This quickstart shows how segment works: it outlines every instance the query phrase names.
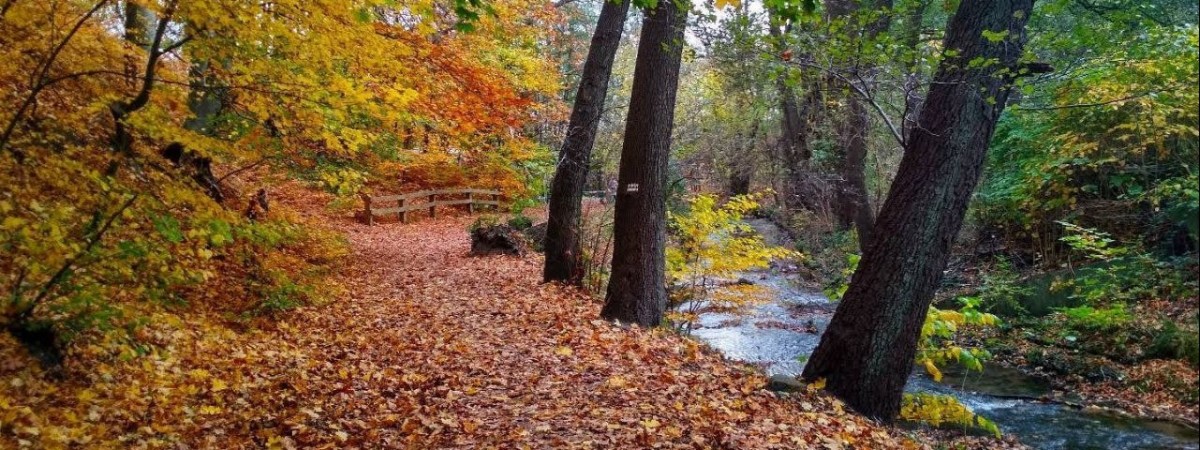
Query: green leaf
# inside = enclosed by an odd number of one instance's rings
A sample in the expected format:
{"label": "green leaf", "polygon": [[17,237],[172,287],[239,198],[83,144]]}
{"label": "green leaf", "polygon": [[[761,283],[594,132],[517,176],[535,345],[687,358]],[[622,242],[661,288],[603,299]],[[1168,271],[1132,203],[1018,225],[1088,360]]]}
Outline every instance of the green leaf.
{"label": "green leaf", "polygon": [[150,218],[156,230],[168,241],[174,243],[181,243],[184,239],[184,235],[181,229],[178,220],[171,216],[167,215],[155,215]]}

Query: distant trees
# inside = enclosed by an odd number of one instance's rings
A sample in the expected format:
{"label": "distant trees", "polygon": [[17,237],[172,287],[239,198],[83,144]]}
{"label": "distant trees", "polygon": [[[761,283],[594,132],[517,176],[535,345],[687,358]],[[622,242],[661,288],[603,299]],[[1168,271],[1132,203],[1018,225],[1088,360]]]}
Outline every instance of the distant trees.
{"label": "distant trees", "polygon": [[614,59],[621,40],[630,0],[604,0],[588,52],[566,135],[560,154],[549,197],[549,212],[545,243],[544,281],[560,281],[576,285],[581,285],[583,273],[579,223],[581,212],[581,202],[596,133],[603,110]]}
{"label": "distant trees", "polygon": [[907,147],[899,171],[875,224],[876,234],[870,241],[850,285],[821,342],[807,364],[802,377],[809,380],[825,379],[827,389],[864,415],[887,421],[893,420],[899,411],[902,390],[912,369],[920,331],[972,193],[980,177],[988,145],[1015,78],[1026,71],[1020,63],[1026,38],[1025,26],[1032,11],[1033,0],[964,0],[950,21],[945,41],[943,58]]}
{"label": "distant trees", "polygon": [[[836,126],[840,180],[836,191],[834,212],[841,227],[848,229],[852,226],[857,230],[860,248],[865,248],[870,238],[875,214],[870,205],[866,182],[865,166],[870,132],[870,113],[862,98],[840,79],[832,77],[831,84],[839,88],[845,107],[837,119]],[[891,8],[892,0],[872,0],[869,5],[855,0],[828,0],[825,7],[831,19],[849,19],[860,9],[872,8],[883,11]],[[889,26],[888,16],[884,14],[871,19],[854,35],[860,46],[870,43]],[[869,61],[859,61],[855,58],[851,58],[853,64],[846,77],[861,82],[863,92],[872,90],[875,69]]]}
{"label": "distant trees", "polygon": [[618,179],[615,210],[613,258],[605,305],[601,313],[604,318],[653,327],[661,322],[667,303],[664,281],[665,262],[667,170],[671,144],[676,99],[687,15],[686,4],[681,6],[672,0],[659,0],[652,9],[647,9],[639,44],[630,105],[627,118]]}

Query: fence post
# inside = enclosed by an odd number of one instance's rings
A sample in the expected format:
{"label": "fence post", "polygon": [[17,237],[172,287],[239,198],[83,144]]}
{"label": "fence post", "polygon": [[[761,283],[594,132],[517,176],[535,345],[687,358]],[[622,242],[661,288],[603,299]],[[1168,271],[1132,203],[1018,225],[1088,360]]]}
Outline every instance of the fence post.
{"label": "fence post", "polygon": [[474,214],[474,209],[473,194],[472,192],[468,192],[468,208],[469,214]]}
{"label": "fence post", "polygon": [[400,198],[398,201],[398,207],[402,210],[398,214],[401,223],[407,223],[407,211],[404,211],[405,203],[406,203],[404,198]]}
{"label": "fence post", "polygon": [[496,202],[496,204],[492,206],[494,210],[499,210],[499,205],[500,195],[498,194],[493,194],[491,195],[492,201]]}
{"label": "fence post", "polygon": [[430,218],[436,218],[436,209],[435,198],[436,194],[430,194],[428,200],[430,204],[429,215]]}
{"label": "fence post", "polygon": [[371,197],[364,193],[360,195],[364,202],[364,221],[369,225],[373,225],[373,219],[372,204]]}

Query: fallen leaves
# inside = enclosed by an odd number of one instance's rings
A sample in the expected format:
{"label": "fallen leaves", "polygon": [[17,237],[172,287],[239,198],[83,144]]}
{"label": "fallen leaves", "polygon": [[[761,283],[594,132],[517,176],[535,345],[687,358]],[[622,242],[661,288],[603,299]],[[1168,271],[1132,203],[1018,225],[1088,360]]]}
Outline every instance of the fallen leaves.
{"label": "fallen leaves", "polygon": [[[661,330],[623,329],[597,319],[599,304],[577,290],[538,283],[540,258],[468,257],[467,218],[445,218],[408,225],[364,226],[345,224],[356,257],[341,279],[349,294],[328,304],[302,308],[271,328],[231,332],[215,317],[194,316],[157,331],[174,337],[159,350],[139,358],[94,360],[70,369],[64,381],[51,381],[31,363],[0,373],[0,442],[5,446],[59,447],[84,444],[101,447],[152,446],[306,448],[356,447],[435,448],[798,448],[868,448],[913,447],[913,443],[843,410],[837,400],[809,391],[782,397],[764,390],[765,378],[748,367],[727,361],[690,340]],[[0,359],[26,358],[6,336],[0,344]]]}

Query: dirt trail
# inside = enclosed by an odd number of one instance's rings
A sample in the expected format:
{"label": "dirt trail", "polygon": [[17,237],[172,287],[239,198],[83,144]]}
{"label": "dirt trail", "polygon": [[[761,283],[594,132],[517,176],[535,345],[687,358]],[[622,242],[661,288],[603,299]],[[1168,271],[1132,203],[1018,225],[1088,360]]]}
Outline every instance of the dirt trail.
{"label": "dirt trail", "polygon": [[[94,357],[87,367],[69,368],[66,381],[52,381],[36,373],[6,380],[0,387],[0,447],[54,447],[66,442],[90,447],[293,448],[777,448],[887,448],[913,445],[891,431],[847,413],[828,397],[806,392],[782,399],[763,389],[765,378],[747,366],[728,362],[690,340],[663,331],[625,330],[598,319],[599,303],[575,290],[539,283],[541,256],[470,258],[467,217],[449,217],[407,224],[363,225],[334,221],[348,236],[353,253],[339,280],[348,289],[340,299],[290,312],[262,328],[231,329],[222,322],[188,315],[153,317],[143,334],[158,343],[157,354],[133,359]],[[0,359],[15,360],[19,355],[5,354]]]}
{"label": "dirt trail", "polygon": [[[362,388],[330,398],[332,404],[373,406],[341,410],[368,425],[350,434],[378,443],[410,443],[420,447],[457,446],[630,448],[656,446],[691,448],[729,446],[747,448],[820,446],[870,442],[870,448],[897,444],[888,433],[845,413],[831,401],[810,394],[783,401],[762,389],[763,377],[739,365],[727,363],[691,341],[661,332],[627,331],[596,319],[600,304],[571,289],[539,284],[540,256],[470,258],[466,218],[459,217],[414,223],[347,227],[356,260],[348,271],[349,300],[330,307],[338,312],[314,310],[305,314],[312,334],[355,337],[344,361],[339,352],[328,356],[339,365],[380,367],[395,373],[362,384]],[[392,414],[397,417],[392,426],[370,426]]]}

